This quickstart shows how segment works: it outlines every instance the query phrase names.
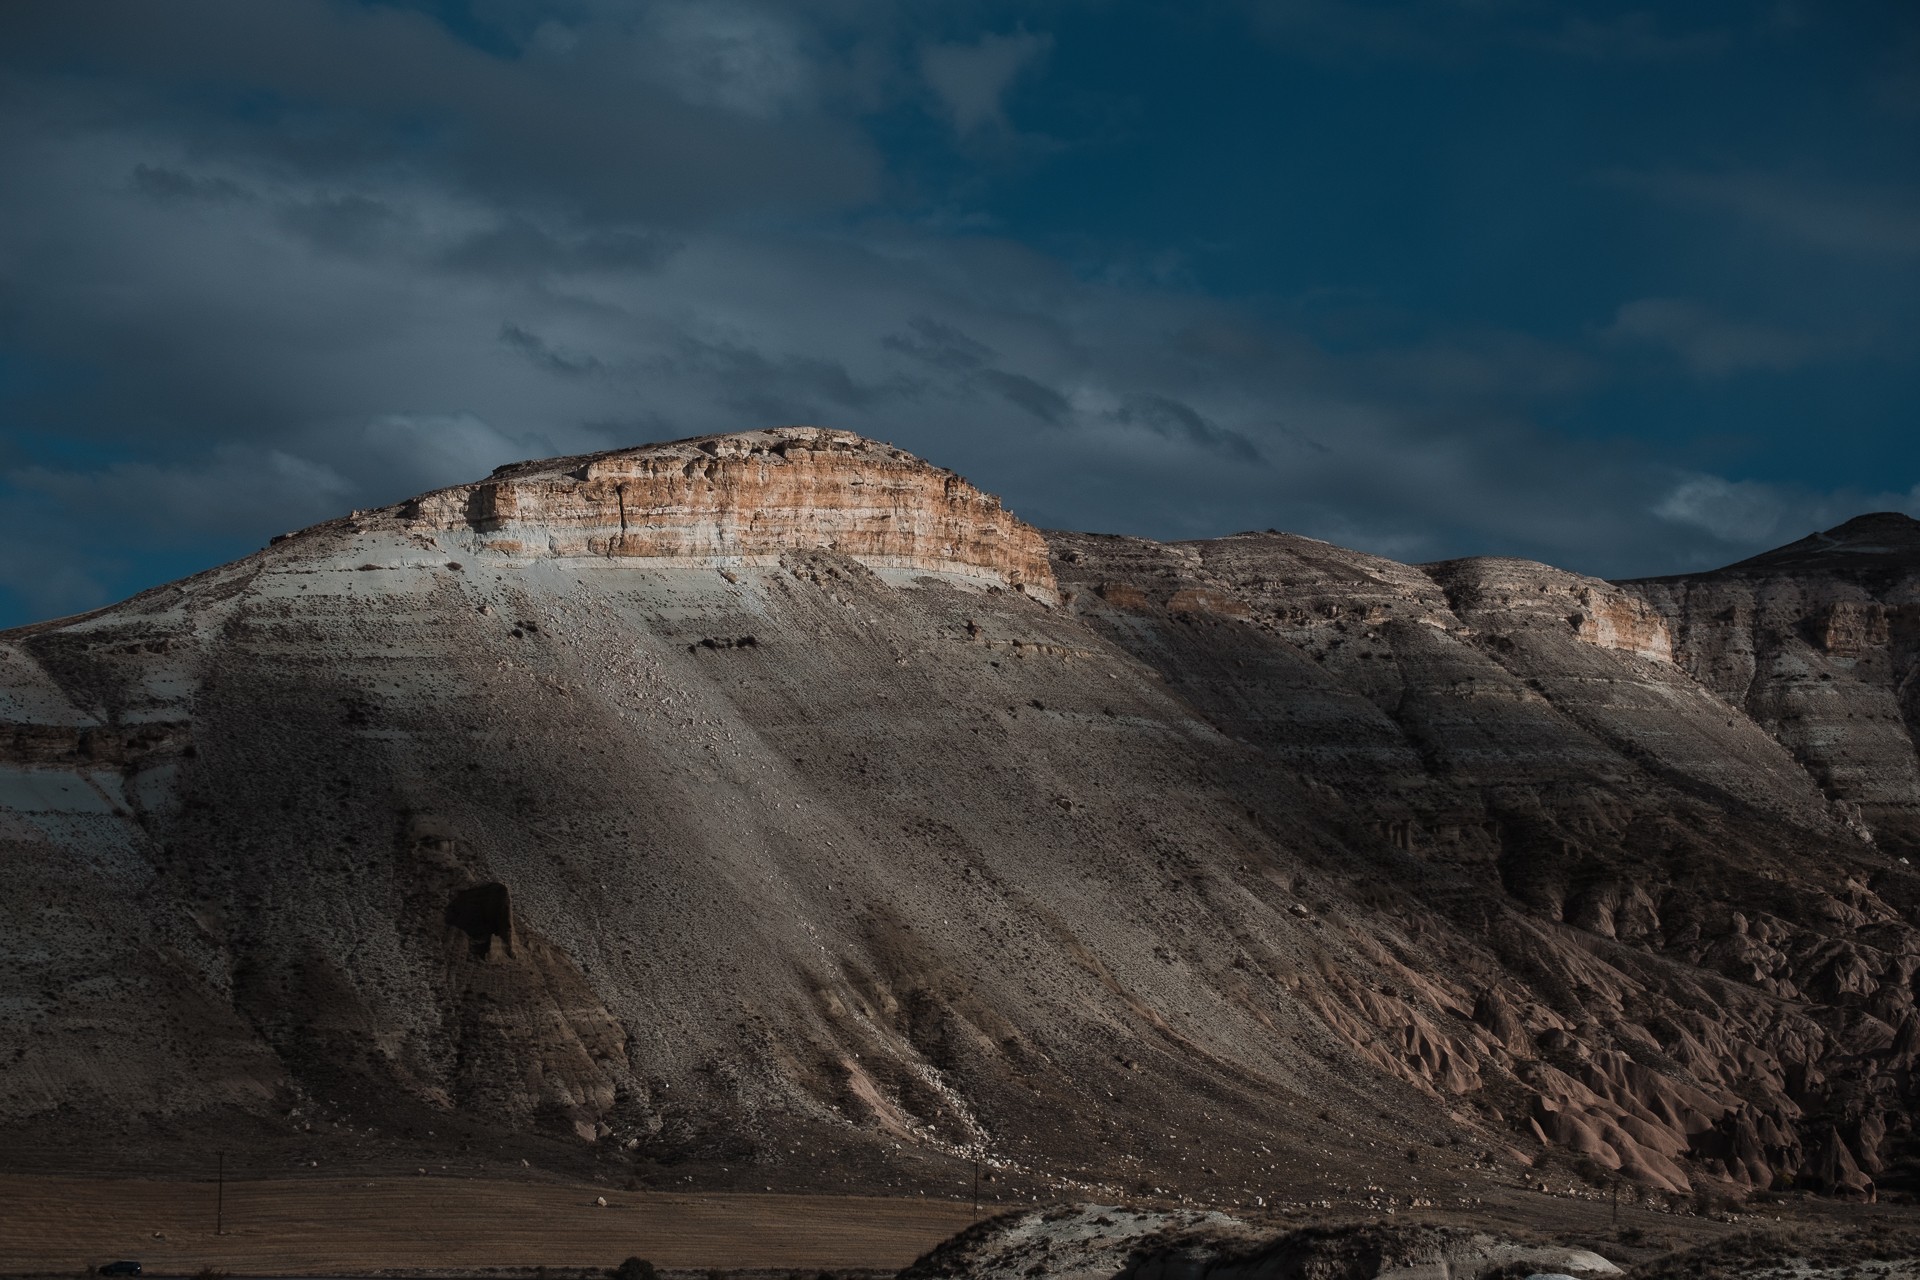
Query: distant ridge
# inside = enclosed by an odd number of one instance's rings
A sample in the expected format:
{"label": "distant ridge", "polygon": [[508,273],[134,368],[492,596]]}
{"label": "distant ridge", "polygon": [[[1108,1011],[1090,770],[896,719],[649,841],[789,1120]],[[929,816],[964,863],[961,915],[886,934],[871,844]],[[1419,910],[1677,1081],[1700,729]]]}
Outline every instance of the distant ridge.
{"label": "distant ridge", "polygon": [[1660,582],[1719,576],[1760,576],[1787,573],[1829,573],[1845,575],[1898,575],[1920,569],[1920,521],[1901,512],[1864,513],[1832,528],[1714,570],[1621,581]]}

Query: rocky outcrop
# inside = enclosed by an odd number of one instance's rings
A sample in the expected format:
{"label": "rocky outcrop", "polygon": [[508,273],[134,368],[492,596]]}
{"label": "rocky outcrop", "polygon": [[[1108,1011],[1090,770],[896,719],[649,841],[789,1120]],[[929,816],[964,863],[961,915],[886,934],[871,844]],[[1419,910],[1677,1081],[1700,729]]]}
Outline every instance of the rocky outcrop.
{"label": "rocky outcrop", "polygon": [[897,449],[842,431],[808,427],[785,427],[504,467],[483,482],[429,494],[369,519],[370,526],[439,532],[472,532],[477,550],[508,555],[630,557],[724,563],[762,562],[796,550],[833,550],[874,568],[969,574],[1052,599],[1053,585],[1044,539],[966,481]]}
{"label": "rocky outcrop", "polygon": [[1920,759],[1914,746],[1920,723],[1920,522],[1894,512],[1861,517],[1801,541],[1715,572],[1620,583],[1663,615],[1676,635],[1676,660],[1696,679],[1752,719],[1786,747],[1842,813],[1893,852],[1920,852]]}
{"label": "rocky outcrop", "polygon": [[1660,662],[1672,662],[1674,648],[1666,619],[1641,599],[1606,582],[1561,571],[1533,562],[1509,559],[1475,558],[1423,566],[1446,593],[1451,607],[1463,619],[1489,627],[1494,635],[1515,627],[1565,628],[1583,642]]}
{"label": "rocky outcrop", "polygon": [[900,1272],[900,1280],[1018,1280],[1041,1275],[1067,1280],[1173,1280],[1185,1277],[1215,1277],[1219,1280],[1294,1280],[1301,1277],[1402,1280],[1434,1276],[1473,1280],[1486,1276],[1573,1274],[1590,1280],[1623,1274],[1620,1268],[1592,1250],[1502,1238],[1489,1232],[1428,1225],[1315,1226],[1289,1230],[1261,1227],[1221,1213],[1147,1211],[1099,1205],[1062,1205],[1042,1211],[1010,1213],[970,1227]]}

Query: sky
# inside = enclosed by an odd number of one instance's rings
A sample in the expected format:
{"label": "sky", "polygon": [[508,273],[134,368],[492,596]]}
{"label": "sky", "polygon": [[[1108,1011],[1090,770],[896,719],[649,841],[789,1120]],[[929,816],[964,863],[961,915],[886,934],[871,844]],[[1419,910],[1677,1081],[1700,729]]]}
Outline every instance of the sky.
{"label": "sky", "polygon": [[1033,524],[1174,539],[1278,527],[1410,561],[1513,554],[1611,578],[1709,569],[1873,509],[1920,513],[1920,7],[1906,0],[1615,5],[1516,0],[1033,0],[1019,5],[944,0],[9,0],[0,7],[0,541],[0,627],[77,612],[251,552],[276,533],[480,476],[506,462],[792,422],[840,427],[888,441],[967,476]]}

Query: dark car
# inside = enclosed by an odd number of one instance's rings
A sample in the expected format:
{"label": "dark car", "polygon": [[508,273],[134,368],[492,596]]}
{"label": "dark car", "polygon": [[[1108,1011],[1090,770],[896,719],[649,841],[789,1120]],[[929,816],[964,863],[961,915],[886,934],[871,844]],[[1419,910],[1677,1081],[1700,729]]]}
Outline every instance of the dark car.
{"label": "dark car", "polygon": [[141,1263],[133,1260],[120,1260],[98,1267],[99,1276],[141,1276],[143,1272]]}

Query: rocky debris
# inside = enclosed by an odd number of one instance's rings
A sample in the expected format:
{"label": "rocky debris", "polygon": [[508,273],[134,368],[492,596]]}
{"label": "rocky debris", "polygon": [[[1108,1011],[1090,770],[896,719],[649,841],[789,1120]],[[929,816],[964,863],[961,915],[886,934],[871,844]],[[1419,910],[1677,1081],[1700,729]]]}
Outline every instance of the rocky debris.
{"label": "rocky debris", "polygon": [[1920,1280],[1920,1232],[1887,1221],[1862,1225],[1830,1227],[1772,1228],[1739,1232],[1715,1241],[1680,1249],[1632,1268],[1635,1280]]}
{"label": "rocky debris", "polygon": [[1586,1278],[1621,1275],[1621,1268],[1592,1250],[1502,1238],[1489,1233],[1429,1225],[1262,1227],[1219,1213],[1144,1210],[1085,1204],[1003,1215],[971,1227],[901,1271],[899,1280],[1020,1280],[1037,1275],[1056,1280],[1178,1280],[1203,1277],[1285,1280],[1303,1276],[1335,1276],[1357,1280],[1424,1280],[1429,1277],[1476,1280],[1483,1276],[1551,1272]]}

